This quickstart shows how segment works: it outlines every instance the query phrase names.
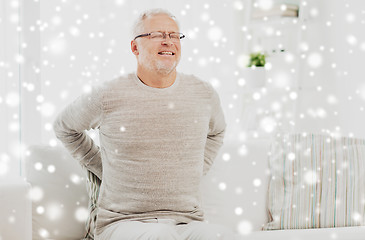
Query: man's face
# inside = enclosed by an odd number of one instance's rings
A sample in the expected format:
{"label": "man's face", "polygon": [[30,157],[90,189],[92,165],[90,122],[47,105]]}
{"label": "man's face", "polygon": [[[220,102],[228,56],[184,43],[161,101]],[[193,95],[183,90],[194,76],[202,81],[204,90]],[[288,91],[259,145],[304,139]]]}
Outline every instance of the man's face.
{"label": "man's face", "polygon": [[[181,47],[180,42],[172,41],[167,35],[166,38],[161,41],[155,41],[147,37],[143,37],[136,39],[137,53],[134,51],[137,57],[138,64],[142,67],[150,71],[156,71],[162,74],[168,74],[175,70],[181,56]],[[150,17],[144,21],[144,33],[157,32],[163,32],[167,34],[173,32],[179,32],[178,24],[166,14],[160,14]],[[165,52],[172,52],[172,54],[168,54]]]}

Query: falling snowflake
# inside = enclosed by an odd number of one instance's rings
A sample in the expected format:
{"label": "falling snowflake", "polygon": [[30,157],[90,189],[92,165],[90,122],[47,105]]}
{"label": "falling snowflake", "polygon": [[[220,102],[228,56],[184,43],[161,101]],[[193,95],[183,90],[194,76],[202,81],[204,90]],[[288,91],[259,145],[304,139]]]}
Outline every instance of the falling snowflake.
{"label": "falling snowflake", "polygon": [[232,158],[231,157],[229,153],[224,153],[222,157],[223,161],[227,162],[228,161]]}
{"label": "falling snowflake", "polygon": [[75,213],[74,217],[75,215],[76,220],[83,223],[87,220],[89,216],[89,212],[87,208],[83,207],[80,207],[76,209]]}
{"label": "falling snowflake", "polygon": [[42,170],[43,166],[44,165],[40,162],[38,162],[34,164],[34,168],[39,171]]}
{"label": "falling snowflake", "polygon": [[304,174],[304,179],[307,184],[310,185],[316,184],[318,179],[317,177],[317,173],[314,171],[309,171]]}
{"label": "falling snowflake", "polygon": [[243,220],[239,222],[237,228],[238,233],[242,235],[247,235],[251,234],[251,233],[253,229],[252,223],[251,222],[246,220]]}
{"label": "falling snowflake", "polygon": [[291,152],[288,154],[288,158],[290,161],[294,161],[295,159],[295,153]]}
{"label": "falling snowflake", "polygon": [[36,186],[32,187],[32,188],[29,193],[30,198],[33,202],[37,202],[43,199],[44,193],[43,189],[37,186]]}
{"label": "falling snowflake", "polygon": [[18,106],[20,101],[19,94],[15,92],[9,92],[6,96],[5,100],[6,104],[10,107],[16,107]]}
{"label": "falling snowflake", "polygon": [[80,176],[76,174],[71,174],[70,176],[70,180],[75,184],[80,184],[82,180]]}
{"label": "falling snowflake", "polygon": [[54,202],[53,203],[49,203],[46,207],[46,211],[45,213],[48,219],[52,221],[54,221],[60,219],[64,213],[64,212],[60,203]]}
{"label": "falling snowflake", "polygon": [[49,44],[49,51],[51,54],[58,55],[64,54],[64,51],[65,53],[67,47],[67,43],[65,39],[61,38],[54,38],[56,39],[52,39]]}
{"label": "falling snowflake", "polygon": [[49,165],[47,168],[47,169],[49,173],[53,173],[57,170],[56,169],[54,165]]}
{"label": "falling snowflake", "polygon": [[273,7],[274,3],[274,1],[272,0],[257,0],[255,3],[257,7],[265,11],[269,10]]}
{"label": "falling snowflake", "polygon": [[257,187],[261,186],[262,182],[261,179],[257,178],[255,180],[254,178],[253,184],[256,188]]}
{"label": "falling snowflake", "polygon": [[226,190],[227,186],[226,183],[222,182],[220,184],[219,182],[218,188],[222,191]]}
{"label": "falling snowflake", "polygon": [[46,229],[42,228],[40,229],[39,229],[38,233],[41,237],[45,239],[49,238],[50,234]]}
{"label": "falling snowflake", "polygon": [[40,215],[44,214],[45,212],[45,208],[43,206],[39,206],[36,208],[36,212]]}
{"label": "falling snowflake", "polygon": [[234,209],[236,215],[242,215],[243,211],[244,210],[240,207],[236,207],[235,210]]}
{"label": "falling snowflake", "polygon": [[47,117],[52,117],[55,112],[55,105],[49,102],[47,102],[42,104],[40,110],[41,108],[41,112],[42,116]]}
{"label": "falling snowflake", "polygon": [[217,27],[213,27],[208,30],[208,38],[209,40],[214,42],[217,41],[221,40],[221,39],[223,36],[223,32],[221,28]]}

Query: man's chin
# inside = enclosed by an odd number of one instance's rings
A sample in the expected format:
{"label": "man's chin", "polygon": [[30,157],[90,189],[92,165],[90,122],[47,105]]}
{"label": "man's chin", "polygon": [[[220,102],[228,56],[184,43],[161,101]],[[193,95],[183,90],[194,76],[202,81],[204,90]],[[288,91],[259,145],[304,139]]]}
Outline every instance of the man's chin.
{"label": "man's chin", "polygon": [[165,75],[167,75],[175,71],[176,69],[177,64],[175,64],[171,66],[157,66],[157,69],[156,69],[158,73]]}
{"label": "man's chin", "polygon": [[161,75],[168,75],[175,71],[175,67],[174,69],[157,69],[157,72]]}

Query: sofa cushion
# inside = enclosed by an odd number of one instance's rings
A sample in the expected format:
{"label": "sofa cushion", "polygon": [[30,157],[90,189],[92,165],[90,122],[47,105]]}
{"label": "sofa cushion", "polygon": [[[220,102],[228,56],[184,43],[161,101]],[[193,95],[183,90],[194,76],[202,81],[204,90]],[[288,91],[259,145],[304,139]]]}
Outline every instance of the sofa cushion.
{"label": "sofa cushion", "polygon": [[86,230],[87,234],[86,235],[86,239],[94,239],[97,216],[98,209],[97,206],[98,198],[100,190],[100,187],[101,181],[96,175],[89,171],[87,171],[87,189],[89,196],[89,212],[88,217],[86,223]]}
{"label": "sofa cushion", "polygon": [[82,239],[85,235],[85,222],[88,215],[88,207],[89,199],[85,184],[85,172],[78,163],[67,152],[64,148],[60,147],[38,146],[32,146],[26,151],[25,164],[25,173],[27,181],[32,185],[31,195],[32,201],[32,207],[33,239],[60,239],[64,240],[71,239]]}
{"label": "sofa cushion", "polygon": [[365,232],[365,226],[357,226],[355,227],[345,227],[327,228],[305,229],[292,229],[269,231],[259,231],[251,233],[250,235],[242,236],[239,240],[309,240],[307,239],[314,240],[364,240]]}
{"label": "sofa cushion", "polygon": [[272,148],[270,162],[271,177],[269,186],[268,205],[271,221],[265,225],[265,229],[291,229],[337,227],[365,225],[365,140],[352,138],[334,138],[319,134],[286,134],[278,138]]}
{"label": "sofa cushion", "polygon": [[267,216],[266,199],[269,179],[268,156],[270,149],[271,139],[252,139],[244,141],[226,141],[222,147],[212,167],[208,173],[203,179],[202,186],[202,196],[205,219],[210,222],[224,225],[229,227],[238,233],[245,235],[253,231],[261,230],[263,226],[268,220]]}

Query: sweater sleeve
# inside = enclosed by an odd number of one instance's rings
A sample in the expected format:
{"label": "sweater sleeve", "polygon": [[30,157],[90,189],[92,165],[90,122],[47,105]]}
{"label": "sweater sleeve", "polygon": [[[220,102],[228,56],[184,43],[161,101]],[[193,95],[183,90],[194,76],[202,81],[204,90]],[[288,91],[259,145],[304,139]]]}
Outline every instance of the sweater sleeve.
{"label": "sweater sleeve", "polygon": [[225,134],[226,124],[223,112],[221,106],[219,97],[216,91],[212,88],[213,93],[212,100],[212,109],[211,116],[209,124],[209,130],[205,147],[204,158],[204,162],[203,175],[206,175],[213,163],[217,155],[220,148],[223,144],[224,134]]}
{"label": "sweater sleeve", "polygon": [[84,131],[87,130],[99,128],[103,116],[102,97],[102,93],[101,88],[93,87],[92,91],[79,97],[62,111],[58,115],[53,125],[53,128],[56,136],[70,153],[80,164],[93,173],[100,179],[102,179],[102,164],[99,146],[95,144],[91,137]]}

